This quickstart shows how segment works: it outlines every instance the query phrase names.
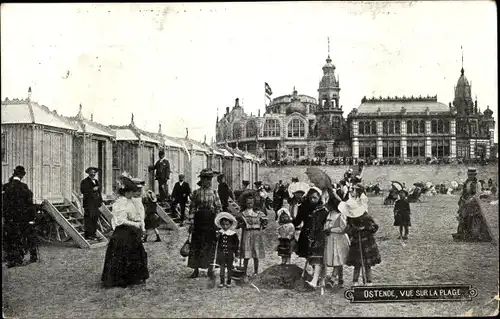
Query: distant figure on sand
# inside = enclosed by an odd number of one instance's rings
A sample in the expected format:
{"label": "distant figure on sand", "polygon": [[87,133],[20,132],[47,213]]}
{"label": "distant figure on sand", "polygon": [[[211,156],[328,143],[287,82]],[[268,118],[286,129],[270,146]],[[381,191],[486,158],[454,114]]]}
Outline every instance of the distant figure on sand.
{"label": "distant figure on sand", "polygon": [[80,186],[80,190],[83,196],[84,220],[84,226],[85,230],[84,235],[85,239],[90,240],[99,240],[96,234],[98,224],[98,220],[101,213],[99,209],[102,205],[103,202],[102,197],[102,185],[96,177],[99,169],[95,167],[90,167],[85,170],[88,175],[88,177],[82,180]]}
{"label": "distant figure on sand", "polygon": [[[399,235],[398,239],[408,240],[409,228],[411,225],[411,220],[410,215],[411,217],[410,205],[407,198],[409,193],[404,189],[399,192],[399,199],[395,202],[394,211],[394,226],[399,227]],[[402,233],[404,228],[404,234]]]}

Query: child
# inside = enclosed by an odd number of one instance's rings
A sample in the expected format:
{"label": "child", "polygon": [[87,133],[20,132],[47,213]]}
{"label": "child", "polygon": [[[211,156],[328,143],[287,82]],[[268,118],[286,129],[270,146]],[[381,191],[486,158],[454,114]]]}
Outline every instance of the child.
{"label": "child", "polygon": [[350,246],[346,264],[350,266],[354,266],[353,279],[353,285],[357,287],[360,271],[363,264],[364,266],[364,272],[366,276],[366,285],[372,285],[372,272],[370,268],[381,262],[381,259],[378,248],[373,235],[378,231],[378,226],[370,215],[368,215],[366,200],[362,197],[363,189],[361,186],[356,186],[351,193],[351,197],[348,201],[339,203],[339,210],[343,215],[347,216],[347,232],[350,236]]}
{"label": "child", "polygon": [[278,220],[280,225],[278,228],[278,236],[279,244],[277,250],[279,255],[282,259],[281,264],[289,264],[291,260],[291,255],[295,248],[295,228],[291,220],[290,214],[287,208],[282,208],[277,211]]}
{"label": "child", "polygon": [[243,207],[240,217],[240,222],[238,227],[242,229],[242,237],[241,235],[242,245],[239,257],[244,259],[244,263],[245,275],[247,271],[249,260],[251,257],[253,259],[254,267],[254,275],[258,275],[259,259],[265,258],[265,251],[262,230],[266,228],[267,224],[267,216],[257,208],[255,204],[254,194],[250,192],[249,193],[245,193],[240,196]]}
{"label": "child", "polygon": [[[349,254],[350,241],[346,232],[347,224],[347,217],[338,211],[337,207],[332,208],[330,211],[325,224],[324,229],[327,235],[325,249],[325,265],[328,267],[333,267],[333,275],[338,278],[338,285],[341,289],[343,286],[343,265],[345,265]],[[333,288],[334,283],[332,279],[331,279],[326,282]]]}
{"label": "child", "polygon": [[[220,267],[220,283],[217,287],[221,288],[225,287],[230,288],[234,257],[237,255],[239,246],[239,239],[237,234],[234,230],[237,223],[236,219],[230,214],[226,212],[221,212],[216,216],[215,221],[216,226],[220,228],[217,232],[217,257],[216,262]],[[225,282],[225,271],[227,267],[227,285]]]}
{"label": "child", "polygon": [[[409,226],[411,226],[411,221],[410,217],[411,213],[409,203],[407,199],[408,193],[404,190],[399,191],[399,199],[395,202],[394,211],[394,226],[399,226],[399,232],[400,234],[398,239],[408,240]],[[404,236],[403,233],[403,227],[404,229]]]}
{"label": "child", "polygon": [[155,194],[149,189],[146,194],[142,200],[145,210],[145,217],[144,221],[145,225],[146,233],[143,239],[144,242],[147,242],[147,237],[154,232],[156,234],[156,238],[155,242],[161,242],[161,240],[157,228],[159,225],[159,217],[157,214],[157,199]]}

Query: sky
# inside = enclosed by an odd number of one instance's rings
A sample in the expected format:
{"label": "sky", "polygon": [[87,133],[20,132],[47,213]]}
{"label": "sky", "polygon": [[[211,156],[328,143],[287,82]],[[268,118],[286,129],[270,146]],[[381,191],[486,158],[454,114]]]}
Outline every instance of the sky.
{"label": "sky", "polygon": [[[182,137],[189,128],[189,137],[201,141],[206,137],[208,143],[215,134],[215,122],[238,97],[247,114],[265,111],[264,81],[270,84],[274,97],[292,93],[294,86],[299,93],[317,97],[317,91],[328,52],[328,36],[330,40],[330,56],[340,78],[340,102],[346,115],[354,108],[359,106],[363,96],[437,95],[438,101],[447,104],[453,100],[454,88],[460,75],[462,51],[466,78],[472,83],[472,95],[477,97],[479,108],[484,111],[489,104],[498,126],[496,4],[492,1],[427,1],[421,2],[287,2],[136,4],[1,4],[1,98],[27,98],[28,87],[32,87],[32,99],[64,115],[75,116],[81,103],[85,116],[103,124],[128,125],[133,112],[136,126],[156,133],[161,122],[164,134]],[[494,138],[498,142],[498,128]]]}

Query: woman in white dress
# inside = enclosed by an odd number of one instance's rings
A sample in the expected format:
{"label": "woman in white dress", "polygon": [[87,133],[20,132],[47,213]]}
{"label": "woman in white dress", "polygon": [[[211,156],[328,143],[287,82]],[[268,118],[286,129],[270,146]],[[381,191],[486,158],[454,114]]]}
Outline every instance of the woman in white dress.
{"label": "woman in white dress", "polygon": [[125,287],[132,285],[144,283],[149,277],[149,273],[147,265],[147,254],[143,246],[142,237],[145,230],[144,219],[145,216],[144,207],[140,198],[141,189],[140,185],[143,182],[133,180],[121,175],[119,188],[118,192],[120,196],[113,205],[112,209],[113,217],[111,223],[114,230],[107,248],[101,280],[104,287]]}

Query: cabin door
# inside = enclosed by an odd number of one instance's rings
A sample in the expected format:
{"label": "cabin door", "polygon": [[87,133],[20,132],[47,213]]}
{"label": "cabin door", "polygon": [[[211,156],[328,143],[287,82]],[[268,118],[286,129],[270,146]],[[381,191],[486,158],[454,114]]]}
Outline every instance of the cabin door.
{"label": "cabin door", "polygon": [[63,198],[62,185],[62,171],[63,137],[62,133],[43,131],[43,143],[42,174],[42,198],[54,200]]}
{"label": "cabin door", "polygon": [[99,173],[97,174],[97,178],[101,183],[102,189],[105,189],[106,171],[105,162],[105,142],[100,140],[92,139],[91,144],[91,166],[96,167],[100,169]]}
{"label": "cabin door", "polygon": [[144,169],[143,178],[145,178],[145,181],[148,188],[149,189],[153,191],[155,190],[155,186],[154,173],[153,171],[149,171],[148,168],[150,166],[154,166],[155,162],[155,158],[154,149],[153,147],[145,146],[144,149],[143,157]]}

